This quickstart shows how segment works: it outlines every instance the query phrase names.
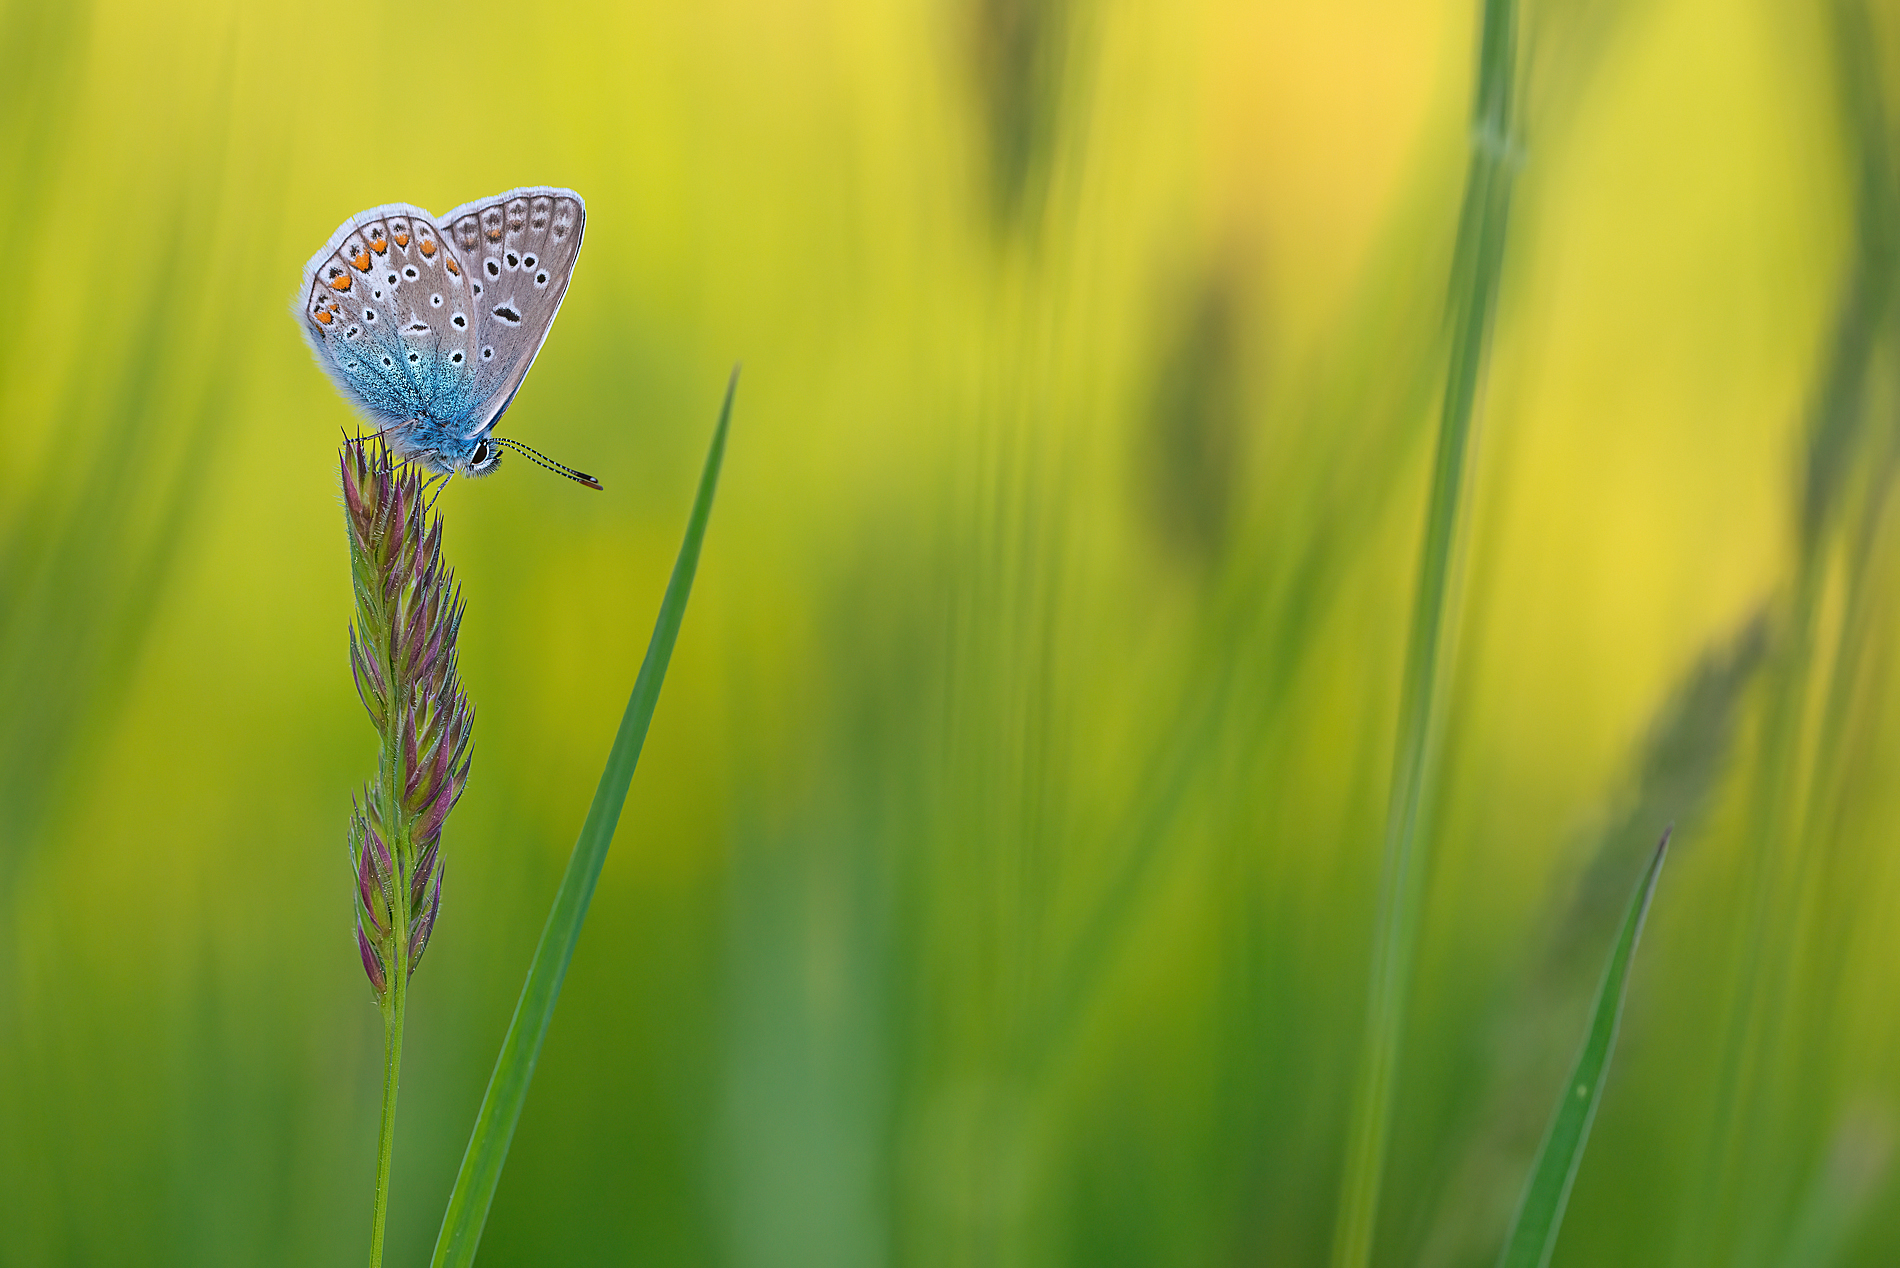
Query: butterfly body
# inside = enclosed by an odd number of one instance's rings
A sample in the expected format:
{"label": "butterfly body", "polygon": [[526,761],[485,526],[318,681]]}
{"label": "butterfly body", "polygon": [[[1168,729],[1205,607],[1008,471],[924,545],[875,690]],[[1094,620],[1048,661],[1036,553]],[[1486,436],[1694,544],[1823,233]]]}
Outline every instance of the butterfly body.
{"label": "butterfly body", "polygon": [[530,450],[492,435],[545,339],[567,288],[585,229],[585,204],[577,193],[557,187],[524,187],[466,204],[439,218],[412,204],[387,204],[364,211],[343,223],[304,269],[298,321],[319,363],[399,455],[441,475],[486,475],[500,461],[501,445]]}

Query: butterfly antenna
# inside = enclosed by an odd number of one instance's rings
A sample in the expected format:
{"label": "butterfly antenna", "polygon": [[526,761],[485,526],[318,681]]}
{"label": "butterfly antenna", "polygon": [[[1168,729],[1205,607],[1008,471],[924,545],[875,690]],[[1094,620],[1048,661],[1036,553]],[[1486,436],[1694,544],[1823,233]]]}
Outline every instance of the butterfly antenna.
{"label": "butterfly antenna", "polygon": [[593,477],[552,460],[520,442],[507,438],[490,436],[490,441],[521,453],[531,461],[597,491],[603,490],[601,483]]}

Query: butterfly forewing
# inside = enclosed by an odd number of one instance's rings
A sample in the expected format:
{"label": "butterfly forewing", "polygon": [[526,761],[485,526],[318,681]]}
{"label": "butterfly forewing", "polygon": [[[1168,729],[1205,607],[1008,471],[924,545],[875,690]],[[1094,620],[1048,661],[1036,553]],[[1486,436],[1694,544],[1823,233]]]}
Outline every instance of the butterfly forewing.
{"label": "butterfly forewing", "polygon": [[463,205],[443,218],[453,246],[459,249],[469,277],[474,333],[472,352],[478,363],[478,381],[488,396],[469,436],[485,432],[506,409],[546,337],[563,298],[584,234],[585,206],[578,193],[557,187],[525,187]]}

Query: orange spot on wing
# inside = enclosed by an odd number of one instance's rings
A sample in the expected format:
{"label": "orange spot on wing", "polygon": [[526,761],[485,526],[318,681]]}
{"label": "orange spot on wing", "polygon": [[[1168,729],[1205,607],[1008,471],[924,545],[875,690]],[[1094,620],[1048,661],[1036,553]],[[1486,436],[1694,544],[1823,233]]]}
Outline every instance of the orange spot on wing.
{"label": "orange spot on wing", "polygon": [[370,243],[371,249],[380,255],[386,253],[387,247],[387,242],[379,230],[371,238]]}
{"label": "orange spot on wing", "polygon": [[370,266],[371,258],[369,251],[360,247],[356,254],[351,257],[351,263],[357,270],[366,272]]}
{"label": "orange spot on wing", "polygon": [[461,271],[453,257],[445,256],[445,261],[448,269],[451,274],[460,277]]}
{"label": "orange spot on wing", "polygon": [[329,284],[335,291],[344,292],[350,289],[352,281],[348,274],[339,272],[331,278]]}
{"label": "orange spot on wing", "polygon": [[394,240],[399,247],[407,247],[409,240],[409,235],[403,232],[399,232],[394,235]]}
{"label": "orange spot on wing", "polygon": [[314,316],[318,322],[326,326],[332,323],[334,319],[331,313],[326,310],[320,309],[315,312]]}
{"label": "orange spot on wing", "polygon": [[437,248],[435,242],[430,239],[424,239],[420,245],[421,253],[426,257],[432,257],[435,253]]}

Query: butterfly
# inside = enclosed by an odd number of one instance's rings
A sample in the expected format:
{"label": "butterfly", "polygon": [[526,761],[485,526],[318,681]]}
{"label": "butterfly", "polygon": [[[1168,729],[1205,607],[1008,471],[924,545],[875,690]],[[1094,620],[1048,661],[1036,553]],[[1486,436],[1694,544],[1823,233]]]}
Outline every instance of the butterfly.
{"label": "butterfly", "polygon": [[456,475],[483,476],[497,469],[504,447],[596,490],[602,487],[595,478],[553,461],[517,441],[492,435],[545,340],[564,296],[585,233],[585,203],[570,189],[537,186],[514,189],[465,204],[439,218],[414,205],[395,203],[373,207],[346,220],[304,267],[299,322],[318,361],[348,399],[375,423],[394,452],[446,481]]}

